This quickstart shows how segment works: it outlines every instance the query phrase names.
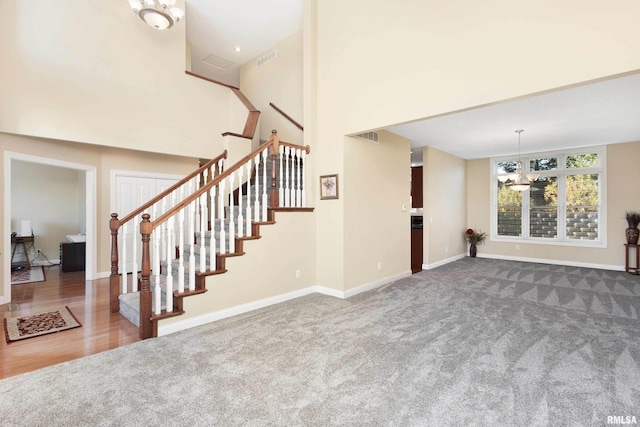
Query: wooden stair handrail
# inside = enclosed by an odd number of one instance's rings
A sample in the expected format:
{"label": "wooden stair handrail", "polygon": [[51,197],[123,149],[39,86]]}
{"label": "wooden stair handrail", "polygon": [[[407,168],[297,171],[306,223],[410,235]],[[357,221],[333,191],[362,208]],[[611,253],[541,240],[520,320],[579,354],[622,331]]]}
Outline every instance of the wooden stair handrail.
{"label": "wooden stair handrail", "polygon": [[278,107],[273,103],[271,102],[268,104],[288,120],[297,127],[301,130],[304,131],[304,130],[303,126]]}
{"label": "wooden stair handrail", "polygon": [[246,162],[252,159],[257,155],[274,144],[275,139],[277,139],[277,134],[274,139],[273,135],[265,144],[260,146],[250,153],[238,161],[231,167],[227,169],[205,185],[201,187],[180,203],[176,205],[160,216],[156,220],[152,222],[152,230],[166,221],[171,217],[176,214],[182,209],[227,177],[240,168],[244,166]]}
{"label": "wooden stair handrail", "polygon": [[249,139],[253,139],[257,126],[258,120],[260,113],[256,108],[240,90],[239,88],[222,82],[199,75],[189,71],[185,71],[186,74],[209,82],[229,88],[239,99],[248,111],[248,116],[242,133],[240,134],[232,132],[226,132],[221,135],[225,136],[229,135]]}
{"label": "wooden stair handrail", "polygon": [[185,71],[185,74],[197,78],[213,83],[219,85],[232,89],[240,90],[239,89],[239,88],[229,84],[224,83],[220,81],[216,80],[194,73],[190,71]]}
{"label": "wooden stair handrail", "polygon": [[226,149],[223,153],[208,162],[193,172],[186,176],[181,180],[141,206],[118,221],[118,227],[134,218],[148,208],[159,201],[178,188],[183,185],[191,179],[210,167],[222,159],[226,159],[228,154]]}

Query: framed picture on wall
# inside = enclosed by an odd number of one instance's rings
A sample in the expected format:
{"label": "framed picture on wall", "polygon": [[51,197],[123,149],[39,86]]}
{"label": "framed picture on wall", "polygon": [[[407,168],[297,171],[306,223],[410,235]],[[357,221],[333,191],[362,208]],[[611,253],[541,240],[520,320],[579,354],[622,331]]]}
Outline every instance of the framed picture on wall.
{"label": "framed picture on wall", "polygon": [[328,175],[320,176],[320,200],[334,199],[338,199],[338,177],[337,173],[332,175]]}

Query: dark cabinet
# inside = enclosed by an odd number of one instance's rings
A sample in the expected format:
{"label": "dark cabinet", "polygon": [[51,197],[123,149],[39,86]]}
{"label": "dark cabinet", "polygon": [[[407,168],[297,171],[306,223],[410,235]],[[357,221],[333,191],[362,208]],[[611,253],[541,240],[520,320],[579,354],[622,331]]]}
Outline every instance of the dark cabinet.
{"label": "dark cabinet", "polygon": [[422,271],[423,257],[423,220],[422,216],[411,216],[411,267],[412,273],[416,273]]}
{"label": "dark cabinet", "polygon": [[85,256],[86,242],[75,243],[67,242],[62,242],[60,245],[60,257],[61,269],[63,272],[80,271],[85,270]]}
{"label": "dark cabinet", "polygon": [[411,190],[412,204],[412,208],[423,208],[423,166],[417,167],[411,167]]}

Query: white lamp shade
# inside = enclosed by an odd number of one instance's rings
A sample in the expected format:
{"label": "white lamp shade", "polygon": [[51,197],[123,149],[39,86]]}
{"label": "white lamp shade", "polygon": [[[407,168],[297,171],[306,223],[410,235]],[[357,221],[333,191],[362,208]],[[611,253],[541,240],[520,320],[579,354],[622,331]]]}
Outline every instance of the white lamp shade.
{"label": "white lamp shade", "polygon": [[511,189],[517,191],[525,191],[529,189],[530,185],[530,184],[526,183],[528,184],[514,184],[510,186]]}
{"label": "white lamp shade", "polygon": [[500,183],[505,183],[510,178],[506,175],[499,175],[501,176],[497,176],[498,181],[502,182]]}
{"label": "white lamp shade", "polygon": [[149,7],[154,7],[156,6],[155,1],[156,0],[144,0],[144,4]]}
{"label": "white lamp shade", "polygon": [[169,28],[173,23],[168,16],[155,10],[151,9],[145,9],[140,12],[140,17],[150,26],[154,28],[159,30],[163,30]]}
{"label": "white lamp shade", "polygon": [[172,7],[170,10],[170,13],[173,18],[177,21],[181,20],[184,16],[184,11],[181,9],[176,7]]}
{"label": "white lamp shade", "polygon": [[167,7],[170,5],[170,0],[158,0],[160,4],[161,5],[166,8]]}
{"label": "white lamp shade", "polygon": [[129,4],[132,10],[137,13],[142,7],[142,5],[140,1],[138,0],[129,0]]}

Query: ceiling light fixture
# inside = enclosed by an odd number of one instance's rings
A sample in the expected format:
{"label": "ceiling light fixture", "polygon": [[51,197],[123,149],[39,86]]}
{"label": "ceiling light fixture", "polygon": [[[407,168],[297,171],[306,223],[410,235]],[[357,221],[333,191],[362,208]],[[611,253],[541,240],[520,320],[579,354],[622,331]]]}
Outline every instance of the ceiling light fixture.
{"label": "ceiling light fixture", "polygon": [[498,179],[511,189],[517,191],[525,191],[529,189],[532,182],[538,179],[539,174],[531,173],[525,175],[523,172],[523,163],[520,157],[521,146],[520,135],[525,130],[517,130],[514,132],[518,133],[518,159],[516,163],[516,172],[501,176]]}
{"label": "ceiling light fixture", "polygon": [[177,0],[129,0],[129,4],[132,10],[146,23],[151,27],[160,30],[171,28],[177,22],[181,20],[184,16],[184,10],[174,6]]}
{"label": "ceiling light fixture", "polygon": [[235,52],[242,52],[242,48],[238,46],[235,47]]}

